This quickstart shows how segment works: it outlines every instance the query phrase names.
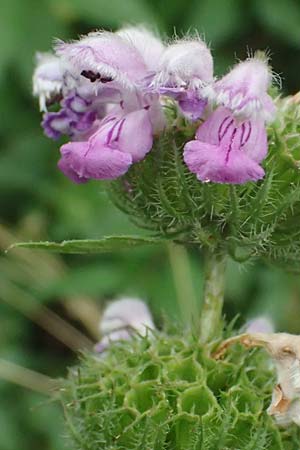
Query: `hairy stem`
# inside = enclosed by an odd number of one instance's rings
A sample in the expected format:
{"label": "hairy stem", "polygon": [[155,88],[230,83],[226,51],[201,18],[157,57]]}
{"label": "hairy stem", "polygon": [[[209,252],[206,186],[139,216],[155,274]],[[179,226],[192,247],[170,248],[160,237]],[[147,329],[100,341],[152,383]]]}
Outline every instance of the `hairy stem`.
{"label": "hairy stem", "polygon": [[225,276],[225,269],[226,267],[224,255],[217,255],[207,252],[205,256],[205,269],[204,292],[204,297],[200,322],[200,337],[202,342],[207,342],[216,336],[220,328],[220,324],[221,320],[224,294]]}

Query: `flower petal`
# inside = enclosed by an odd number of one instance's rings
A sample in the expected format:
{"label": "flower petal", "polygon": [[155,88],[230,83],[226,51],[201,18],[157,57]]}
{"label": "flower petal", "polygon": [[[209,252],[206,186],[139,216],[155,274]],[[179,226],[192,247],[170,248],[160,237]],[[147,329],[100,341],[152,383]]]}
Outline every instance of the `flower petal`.
{"label": "flower petal", "polygon": [[[59,163],[59,167],[68,177],[71,170],[81,179],[114,179],[126,173],[132,162],[132,158],[131,155],[106,147],[105,144],[97,143],[92,147],[91,139],[87,142],[71,142],[66,144],[61,147],[61,151],[62,157]],[[74,176],[72,179],[74,182]]]}
{"label": "flower petal", "polygon": [[251,127],[249,139],[243,148],[244,153],[250,157],[250,158],[259,163],[266,157],[268,149],[268,145],[267,134],[264,124],[260,121],[256,120],[257,121],[251,121],[245,124],[245,127],[249,130],[249,126]]}
{"label": "flower petal", "polygon": [[243,152],[256,162],[261,162],[266,157],[268,148],[267,135],[264,124],[261,120],[253,120],[242,123],[238,122],[232,115],[232,113],[228,108],[220,107],[212,113],[203,124],[201,124],[196,133],[196,138],[200,141],[216,145],[219,145],[219,130],[229,125],[229,121],[233,119],[233,126],[245,128],[242,132],[247,139],[245,144],[243,146]]}
{"label": "flower petal", "polygon": [[153,144],[152,127],[148,111],[144,109],[127,114],[124,118],[124,121],[118,137],[118,149],[131,155],[134,163],[144,158],[147,153],[151,150]]}
{"label": "flower petal", "polygon": [[165,49],[165,47],[161,40],[153,33],[145,27],[141,26],[134,27],[128,26],[130,27],[125,27],[119,30],[116,34],[136,48],[140,55],[142,55],[143,59],[148,70],[157,70],[160,59]]}
{"label": "flower petal", "polygon": [[188,90],[182,95],[178,99],[178,104],[184,116],[190,120],[195,121],[202,117],[204,111],[207,104],[207,101],[203,99],[198,97],[195,92],[192,92]]}
{"label": "flower petal", "polygon": [[184,152],[184,160],[191,172],[196,173],[199,180],[206,182],[241,184],[250,181],[256,181],[264,177],[264,170],[254,161],[241,151],[232,151],[228,160],[226,159],[227,154],[219,146],[205,143],[198,141],[190,141],[185,145]]}
{"label": "flower petal", "polygon": [[65,176],[66,176],[72,181],[75,183],[80,184],[86,183],[89,179],[82,176],[79,176],[75,170],[74,170],[70,164],[70,158],[63,156],[58,162],[57,166]]}

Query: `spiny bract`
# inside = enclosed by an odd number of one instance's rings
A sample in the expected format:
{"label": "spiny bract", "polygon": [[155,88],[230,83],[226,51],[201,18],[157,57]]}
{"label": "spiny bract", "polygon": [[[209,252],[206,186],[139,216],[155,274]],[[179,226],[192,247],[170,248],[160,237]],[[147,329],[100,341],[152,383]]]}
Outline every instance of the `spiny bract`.
{"label": "spiny bract", "polygon": [[300,106],[296,96],[277,100],[278,112],[276,121],[268,127],[269,154],[263,165],[266,173],[264,180],[239,185],[200,183],[194,174],[189,171],[183,161],[182,155],[184,143],[192,136],[194,131],[181,119],[169,112],[169,121],[174,124],[156,141],[153,149],[146,159],[132,167],[125,176],[110,183],[109,188],[113,200],[117,206],[127,213],[136,224],[151,230],[158,235],[172,239],[185,244],[192,244],[229,254],[236,260],[241,262],[253,257],[260,257],[272,263],[283,266],[286,270],[299,271],[300,267],[300,118]]}
{"label": "spiny bract", "polygon": [[145,337],[137,337],[130,341],[112,345],[104,355],[84,354],[79,367],[71,370],[61,395],[69,429],[74,444],[78,450],[231,450],[295,450],[299,441],[299,430],[296,426],[281,431],[265,412],[271,400],[271,392],[274,385],[274,373],[269,359],[263,349],[247,352],[239,345],[232,346],[224,360],[216,361],[209,356],[207,349],[203,348],[195,335],[185,333],[185,337],[155,333]]}

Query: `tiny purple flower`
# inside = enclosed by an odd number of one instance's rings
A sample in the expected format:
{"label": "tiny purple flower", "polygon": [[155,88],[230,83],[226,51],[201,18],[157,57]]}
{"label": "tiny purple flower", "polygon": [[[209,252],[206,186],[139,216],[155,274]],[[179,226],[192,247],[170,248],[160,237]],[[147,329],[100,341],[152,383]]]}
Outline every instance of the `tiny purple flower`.
{"label": "tiny purple flower", "polygon": [[69,96],[65,97],[62,103],[63,107],[67,109],[68,109],[74,113],[80,114],[86,112],[89,107],[92,103],[92,101],[84,98],[84,97],[79,95],[76,93],[71,93]]}
{"label": "tiny purple flower", "polygon": [[184,160],[191,172],[196,173],[198,179],[205,182],[240,184],[250,181],[256,181],[260,179],[264,176],[264,171],[259,164],[265,157],[267,153],[267,137],[264,125],[261,121],[255,120],[250,121],[238,122],[232,114],[230,110],[222,107],[213,112],[210,116],[199,128],[196,134],[196,140],[191,141],[186,144],[184,150]]}
{"label": "tiny purple flower", "polygon": [[177,101],[180,109],[183,115],[191,121],[195,121],[202,117],[204,111],[207,104],[207,100],[201,98],[196,90],[172,87],[165,87],[159,89],[159,93],[170,97]]}
{"label": "tiny purple flower", "polygon": [[56,140],[60,138],[64,134],[70,135],[71,131],[70,125],[71,119],[67,111],[62,109],[58,112],[46,112],[43,117],[42,126],[46,135],[50,138]]}
{"label": "tiny purple flower", "polygon": [[91,130],[95,121],[97,117],[96,111],[87,111],[84,113],[75,113],[71,110],[63,107],[60,111],[56,112],[50,112],[44,113],[42,124],[45,134],[49,137],[55,140],[59,139],[62,135],[66,135],[77,138],[81,137]]}
{"label": "tiny purple flower", "polygon": [[114,179],[121,176],[126,173],[132,163],[139,161],[150,151],[153,143],[152,128],[148,112],[144,109],[121,116],[107,116],[100,124],[98,129],[87,141],[69,142],[61,147],[61,158],[58,165],[62,172],[72,180],[77,183],[87,182],[90,179]]}

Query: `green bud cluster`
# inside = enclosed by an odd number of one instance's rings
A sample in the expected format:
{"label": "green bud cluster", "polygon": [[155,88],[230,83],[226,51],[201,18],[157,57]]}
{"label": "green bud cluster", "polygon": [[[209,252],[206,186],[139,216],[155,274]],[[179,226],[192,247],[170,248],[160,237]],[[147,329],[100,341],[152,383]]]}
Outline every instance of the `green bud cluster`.
{"label": "green bud cluster", "polygon": [[172,239],[178,242],[210,248],[213,252],[219,251],[230,255],[234,260],[243,261],[255,257],[260,257],[272,263],[283,266],[288,270],[296,271],[300,270],[300,106],[295,97],[277,99],[278,112],[276,121],[268,127],[269,154],[263,164],[266,174],[264,179],[258,182],[251,182],[241,185],[202,183],[188,169],[183,161],[183,145],[194,137],[195,128],[170,112],[170,125],[161,137],[156,139],[154,148],[145,160],[133,166],[125,176],[109,184],[109,190],[114,203],[127,214],[139,226],[150,230],[156,235]]}
{"label": "green bud cluster", "polygon": [[79,450],[231,450],[296,450],[300,435],[299,427],[291,427],[286,430],[280,430],[266,411],[271,399],[271,392],[274,386],[274,373],[264,350],[258,349],[248,352],[238,344],[232,347],[224,360],[216,361],[211,357],[195,335],[186,333],[184,338],[170,334],[166,335],[157,333],[143,338],[138,336],[131,341],[114,344],[104,355],[84,354],[79,367],[71,370],[61,395],[69,431],[74,446]]}

